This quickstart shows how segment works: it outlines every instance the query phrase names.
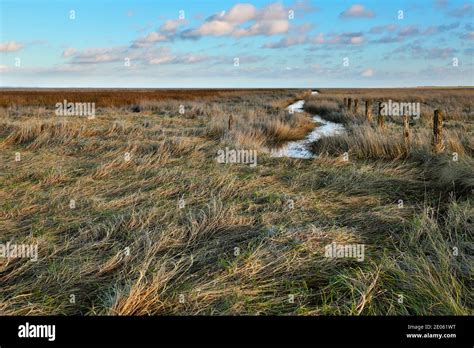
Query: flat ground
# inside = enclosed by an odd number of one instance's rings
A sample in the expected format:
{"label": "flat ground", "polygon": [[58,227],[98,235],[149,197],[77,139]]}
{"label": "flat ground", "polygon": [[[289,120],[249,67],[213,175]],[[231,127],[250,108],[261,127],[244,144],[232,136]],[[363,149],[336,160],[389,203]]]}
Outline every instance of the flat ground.
{"label": "flat ground", "polygon": [[[474,300],[472,290],[474,211],[471,199],[474,186],[474,97],[473,89],[327,90],[313,97],[305,90],[151,91],[56,90],[46,91],[2,90],[0,98],[0,243],[38,244],[39,260],[0,258],[0,314],[109,314],[132,315],[197,314],[393,315],[412,314],[472,314]],[[318,157],[310,160],[271,157],[264,149],[303,137],[314,127],[309,112],[346,125],[346,134],[321,140],[311,146]],[[400,119],[385,119],[385,130],[376,126],[376,114],[372,123],[365,118],[363,100],[421,101],[422,117],[410,125],[410,139],[405,141]],[[254,168],[242,163],[219,164],[216,160],[217,151],[224,148],[253,149],[258,152],[258,164]],[[55,116],[53,104],[64,101],[96,102],[96,119],[78,116]],[[365,260],[325,257],[325,246],[334,242],[340,244],[365,244]],[[444,111],[444,152],[434,155],[431,150],[432,116],[436,107]],[[288,114],[284,106],[304,97],[306,113]],[[360,112],[347,112],[342,99],[348,97],[361,99]],[[228,130],[228,116],[233,115],[232,129]],[[21,161],[15,161],[16,152],[21,153]]]}

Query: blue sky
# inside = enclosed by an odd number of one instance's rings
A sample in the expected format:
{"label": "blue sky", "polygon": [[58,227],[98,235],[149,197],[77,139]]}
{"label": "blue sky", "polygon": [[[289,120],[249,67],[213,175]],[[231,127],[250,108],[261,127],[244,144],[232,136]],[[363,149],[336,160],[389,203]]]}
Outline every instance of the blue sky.
{"label": "blue sky", "polygon": [[265,1],[189,0],[102,0],[88,1],[0,0],[0,86],[23,87],[158,87],[162,88],[233,87],[372,87],[444,85],[474,85],[474,1],[461,0],[379,1],[318,0]]}

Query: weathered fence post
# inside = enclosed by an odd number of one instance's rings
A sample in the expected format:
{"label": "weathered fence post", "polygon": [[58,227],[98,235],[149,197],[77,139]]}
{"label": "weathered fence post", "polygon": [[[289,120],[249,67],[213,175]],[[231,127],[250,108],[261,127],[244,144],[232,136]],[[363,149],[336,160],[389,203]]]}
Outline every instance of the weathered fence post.
{"label": "weathered fence post", "polygon": [[347,106],[347,99],[345,96],[344,101],[344,106],[348,107]]}
{"label": "weathered fence post", "polygon": [[370,124],[372,121],[372,106],[370,101],[368,99],[365,103],[365,115],[367,119],[367,120]]}
{"label": "weathered fence post", "polygon": [[231,131],[233,123],[233,117],[234,116],[230,115],[228,121],[228,131]]}
{"label": "weathered fence post", "polygon": [[358,111],[358,107],[359,101],[358,99],[354,99],[354,113],[357,113]]}
{"label": "weathered fence post", "polygon": [[347,110],[350,111],[351,111],[352,103],[352,99],[350,98],[348,98],[347,103]]}
{"label": "weathered fence post", "polygon": [[404,139],[407,144],[411,143],[410,142],[410,138],[409,121],[409,117],[408,115],[404,115],[403,118],[403,129]]}
{"label": "weathered fence post", "polygon": [[443,115],[441,111],[442,110],[437,109],[434,111],[433,122],[433,151],[436,155],[443,151],[444,148],[443,143],[442,131],[443,125]]}
{"label": "weathered fence post", "polygon": [[379,101],[381,102],[378,102],[378,114],[377,123],[379,128],[383,129],[385,128],[384,117],[382,114],[382,106],[383,102]]}

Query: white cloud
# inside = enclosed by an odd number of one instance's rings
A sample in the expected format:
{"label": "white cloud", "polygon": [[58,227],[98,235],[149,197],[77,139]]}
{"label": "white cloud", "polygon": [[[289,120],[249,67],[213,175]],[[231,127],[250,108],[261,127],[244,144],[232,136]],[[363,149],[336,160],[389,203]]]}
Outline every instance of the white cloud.
{"label": "white cloud", "polygon": [[315,44],[343,45],[357,45],[362,44],[365,40],[362,32],[349,32],[347,33],[343,33],[339,34],[335,33],[330,33],[327,38],[321,33],[311,39],[311,42]]}
{"label": "white cloud", "polygon": [[180,54],[173,54],[169,47],[159,47],[161,48],[148,49],[137,55],[136,60],[141,61],[145,64],[150,65],[175,64],[194,64],[206,61],[212,60],[216,60],[216,57],[199,54],[188,53]]}
{"label": "white cloud", "polygon": [[362,32],[346,32],[344,33],[330,33],[326,36],[324,33],[320,33],[315,36],[307,38],[303,35],[304,36],[292,36],[284,38],[276,42],[264,44],[262,47],[265,48],[283,48],[296,45],[308,44],[319,45],[326,45],[328,48],[330,44],[334,47],[343,47],[349,45],[361,45],[366,41]]}
{"label": "white cloud", "polygon": [[403,37],[406,36],[415,36],[419,34],[420,32],[417,26],[415,25],[410,25],[402,28],[400,30],[398,34],[398,35]]}
{"label": "white cloud", "polygon": [[76,52],[72,56],[71,64],[88,64],[107,63],[120,61],[127,57],[125,47],[113,47],[109,48],[91,48]]}
{"label": "white cloud", "polygon": [[270,36],[279,34],[283,34],[288,32],[289,26],[288,20],[267,20],[265,21],[257,22],[253,24],[250,28],[244,29],[239,29],[234,32],[234,35],[238,37],[246,36],[250,36],[261,35]]}
{"label": "white cloud", "polygon": [[321,44],[325,43],[325,38],[323,33],[320,33],[312,39],[312,42],[316,44]]}
{"label": "white cloud", "polygon": [[19,50],[23,48],[24,46],[21,44],[14,41],[10,41],[12,42],[7,42],[0,44],[0,52],[14,52]]}
{"label": "white cloud", "polygon": [[355,4],[341,13],[340,16],[342,18],[371,18],[375,16],[375,14],[371,11],[366,10],[363,5]]}
{"label": "white cloud", "polygon": [[145,37],[135,40],[132,45],[132,48],[140,48],[150,46],[154,43],[159,42],[171,41],[176,37],[179,27],[187,24],[187,20],[167,20],[161,25],[157,31],[152,32],[148,33]]}
{"label": "white cloud", "polygon": [[224,21],[217,20],[203,23],[198,29],[194,31],[195,35],[200,36],[221,36],[231,34],[234,30],[234,26],[232,23]]}
{"label": "white cloud", "polygon": [[363,36],[355,36],[351,38],[350,39],[350,43],[353,44],[360,44],[364,42],[364,40]]}
{"label": "white cloud", "polygon": [[370,68],[365,70],[361,73],[361,76],[366,77],[370,77],[374,76],[375,72],[373,69]]}
{"label": "white cloud", "polygon": [[283,48],[292,46],[296,45],[305,44],[307,39],[303,36],[299,36],[301,37],[294,37],[284,38],[277,42],[264,44],[262,47],[265,48]]}
{"label": "white cloud", "polygon": [[267,21],[288,19],[288,13],[287,11],[282,4],[278,3],[274,3],[268,5],[262,9],[259,13],[258,19],[262,21]]}
{"label": "white cloud", "polygon": [[149,33],[144,37],[135,41],[132,45],[132,48],[140,48],[147,47],[156,42],[163,42],[168,40],[167,36],[161,33],[156,32],[153,32]]}
{"label": "white cloud", "polygon": [[225,14],[223,20],[234,23],[244,23],[255,18],[258,12],[254,6],[250,4],[237,4],[232,8],[230,9],[228,13]]}
{"label": "white cloud", "polygon": [[158,32],[167,33],[175,33],[179,27],[187,24],[187,22],[188,21],[179,19],[177,20],[168,20],[163,23],[160,27],[158,31]]}
{"label": "white cloud", "polygon": [[74,48],[66,48],[63,52],[62,56],[65,58],[73,56],[76,52],[76,49]]}
{"label": "white cloud", "polygon": [[372,27],[369,32],[375,34],[379,34],[385,32],[393,32],[397,30],[397,25],[393,24],[387,24],[389,25],[384,25]]}
{"label": "white cloud", "polygon": [[215,59],[206,55],[186,54],[185,55],[177,57],[173,60],[173,63],[179,63],[192,64],[213,59]]}
{"label": "white cloud", "polygon": [[286,33],[289,29],[288,12],[282,4],[278,3],[272,3],[259,10],[252,5],[248,4],[237,4],[231,8],[228,12],[223,11],[210,17],[202,24],[198,28],[187,30],[182,33],[182,37],[187,38],[198,38],[204,36],[233,36],[238,37],[262,35],[269,36]]}
{"label": "white cloud", "polygon": [[148,64],[154,65],[158,65],[168,63],[172,61],[173,59],[173,57],[171,56],[162,56],[164,57],[159,57],[153,58],[148,61]]}

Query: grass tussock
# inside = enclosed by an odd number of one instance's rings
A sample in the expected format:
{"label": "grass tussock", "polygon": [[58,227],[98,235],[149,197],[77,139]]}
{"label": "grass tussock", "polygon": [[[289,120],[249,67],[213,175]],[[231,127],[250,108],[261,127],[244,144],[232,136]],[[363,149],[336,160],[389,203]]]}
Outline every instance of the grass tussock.
{"label": "grass tussock", "polygon": [[[445,215],[440,217],[433,208],[425,208],[424,212],[414,217],[408,229],[401,234],[392,236],[393,247],[399,256],[395,258],[390,251],[386,251],[369,267],[362,267],[338,275],[324,290],[326,301],[326,314],[373,315],[473,315],[472,306],[474,299],[470,290],[470,282],[473,264],[472,253],[472,240],[474,232],[473,215],[474,211],[469,202],[458,203],[450,202]],[[338,299],[336,305],[328,299]]]}
{"label": "grass tussock", "polygon": [[[290,113],[283,108],[269,105],[259,106],[251,105],[244,103],[239,105],[231,105],[213,112],[209,124],[207,134],[211,139],[224,139],[228,142],[234,143],[241,146],[245,144],[251,145],[257,148],[264,146],[274,146],[289,141],[303,139],[308,132],[312,130],[315,126],[307,114],[301,113]],[[297,94],[292,97],[292,101],[296,100],[306,94]],[[229,126],[229,118],[233,118]]]}

